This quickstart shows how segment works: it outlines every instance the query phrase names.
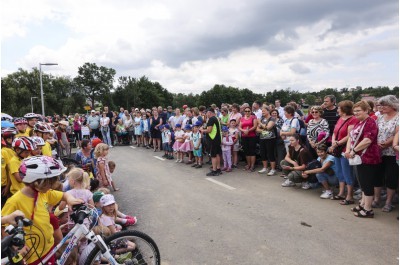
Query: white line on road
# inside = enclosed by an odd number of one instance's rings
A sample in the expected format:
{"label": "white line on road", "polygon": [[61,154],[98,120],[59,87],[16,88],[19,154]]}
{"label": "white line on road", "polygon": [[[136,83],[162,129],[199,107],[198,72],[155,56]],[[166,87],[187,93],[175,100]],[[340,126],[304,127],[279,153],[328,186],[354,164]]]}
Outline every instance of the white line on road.
{"label": "white line on road", "polygon": [[135,149],[136,149],[136,147],[132,146],[129,147]]}
{"label": "white line on road", "polygon": [[155,156],[153,157],[162,161],[166,160],[162,158],[157,156]]}
{"label": "white line on road", "polygon": [[207,178],[205,179],[214,183],[230,190],[235,190],[236,188],[230,186],[214,179],[212,178]]}

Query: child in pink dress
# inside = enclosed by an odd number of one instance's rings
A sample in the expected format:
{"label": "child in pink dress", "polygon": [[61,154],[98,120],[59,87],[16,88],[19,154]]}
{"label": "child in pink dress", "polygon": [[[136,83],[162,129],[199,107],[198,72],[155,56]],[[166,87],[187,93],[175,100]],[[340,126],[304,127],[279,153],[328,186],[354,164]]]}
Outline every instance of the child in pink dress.
{"label": "child in pink dress", "polygon": [[[192,128],[190,124],[186,124],[184,129],[185,131],[183,138],[184,138],[184,143],[180,146],[179,150],[183,153],[181,154],[188,153],[189,155],[189,160],[188,164],[192,159],[192,152],[193,148],[191,140],[192,140]],[[183,159],[179,162],[183,163]]]}
{"label": "child in pink dress", "polygon": [[181,130],[181,124],[176,124],[175,127],[175,134],[174,132],[175,138],[175,142],[173,145],[173,149],[177,154],[177,158],[176,162],[182,162],[183,160],[183,153],[179,150],[184,141],[183,135],[184,137],[184,132],[185,131]]}

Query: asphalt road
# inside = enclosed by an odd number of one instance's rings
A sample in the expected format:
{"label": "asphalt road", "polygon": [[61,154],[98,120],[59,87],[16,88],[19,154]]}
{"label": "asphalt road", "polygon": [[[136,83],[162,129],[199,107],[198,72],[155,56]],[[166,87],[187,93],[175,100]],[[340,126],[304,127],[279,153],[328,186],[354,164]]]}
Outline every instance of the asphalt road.
{"label": "asphalt road", "polygon": [[149,234],[156,242],[160,250],[163,264],[172,265],[207,264],[334,264],[399,264],[399,236],[398,209],[388,214],[375,209],[375,219],[363,219],[354,217],[350,210],[350,206],[340,206],[337,201],[319,199],[322,189],[304,190],[300,188],[281,188],[282,178],[245,172],[241,169],[210,179],[205,176],[209,168],[194,169],[187,165],[177,163],[173,160],[161,160],[154,157],[160,157],[163,153],[136,147],[125,146],[112,148],[109,157],[117,163],[114,181],[121,190],[113,193],[124,213],[137,215],[139,223],[133,228]]}

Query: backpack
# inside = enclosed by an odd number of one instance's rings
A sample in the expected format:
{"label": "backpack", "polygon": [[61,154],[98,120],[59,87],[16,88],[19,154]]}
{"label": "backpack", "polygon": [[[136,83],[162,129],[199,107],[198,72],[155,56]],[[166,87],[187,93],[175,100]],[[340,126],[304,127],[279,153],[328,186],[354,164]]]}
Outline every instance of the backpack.
{"label": "backpack", "polygon": [[306,128],[305,123],[302,119],[296,118],[292,118],[294,119],[298,119],[299,125],[300,126],[299,130],[296,130],[297,133],[302,136],[306,136],[307,129]]}

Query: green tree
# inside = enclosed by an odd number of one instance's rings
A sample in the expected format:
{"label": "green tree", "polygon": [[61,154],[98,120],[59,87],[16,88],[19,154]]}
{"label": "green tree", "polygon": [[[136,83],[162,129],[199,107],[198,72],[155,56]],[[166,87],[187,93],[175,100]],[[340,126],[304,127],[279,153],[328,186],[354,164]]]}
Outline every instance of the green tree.
{"label": "green tree", "polygon": [[78,68],[78,75],[75,79],[76,84],[79,86],[86,98],[90,99],[91,103],[91,107],[94,108],[95,100],[100,101],[103,97],[108,95],[113,87],[113,83],[116,72],[114,69],[102,66],[98,66],[94,63],[85,63],[84,65]]}

